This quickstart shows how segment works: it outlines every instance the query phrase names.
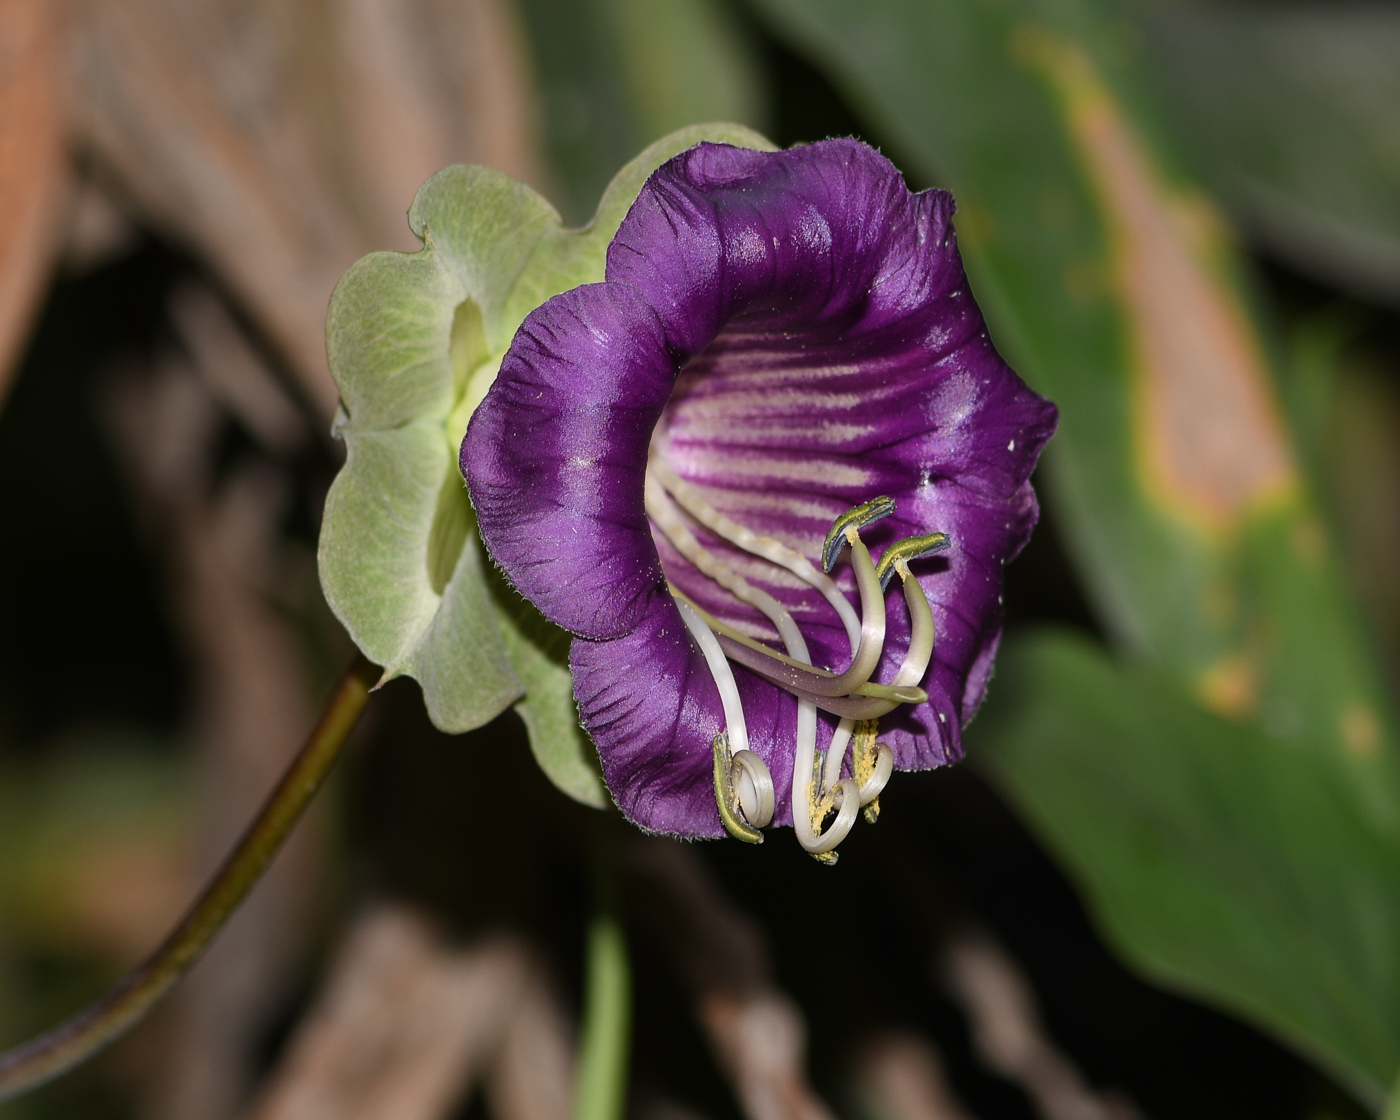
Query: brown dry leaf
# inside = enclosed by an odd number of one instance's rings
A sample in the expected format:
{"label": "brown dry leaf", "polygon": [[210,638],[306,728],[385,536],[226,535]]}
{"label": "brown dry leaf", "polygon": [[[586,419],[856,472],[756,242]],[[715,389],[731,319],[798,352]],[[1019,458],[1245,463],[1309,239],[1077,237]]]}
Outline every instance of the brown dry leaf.
{"label": "brown dry leaf", "polygon": [[176,290],[170,298],[170,314],[179,338],[194,359],[194,370],[210,394],[270,451],[285,454],[294,453],[304,445],[308,434],[302,416],[219,299],[206,286],[191,282]]}
{"label": "brown dry leaf", "polygon": [[515,1002],[514,1010],[488,1074],[487,1091],[492,1120],[569,1120],[572,1102],[575,1057],[573,1031],[551,988],[538,973],[532,974]]}
{"label": "brown dry leaf", "polygon": [[834,1120],[833,1114],[809,1086],[805,1073],[806,1025],[796,1004],[774,989],[747,996],[713,993],[701,996],[700,1017],[721,1065],[729,1077],[749,1120]]}
{"label": "brown dry leaf", "polygon": [[520,994],[528,988],[529,958],[516,944],[502,939],[467,951],[448,948],[429,922],[408,908],[383,906],[358,920],[334,965],[322,995],[300,1027],[283,1062],[248,1120],[443,1120],[499,1044]]}
{"label": "brown dry leaf", "polygon": [[964,931],[950,940],[944,949],[943,970],[946,983],[969,1017],[975,1050],[988,1067],[1021,1085],[1046,1120],[1141,1120],[1141,1115],[1131,1101],[1114,1092],[1092,1090],[1068,1056],[1058,1049],[1043,1028],[1032,989],[1013,960],[988,935]]}
{"label": "brown dry leaf", "polygon": [[54,0],[0,0],[0,398],[10,386],[57,247],[57,221],[69,172],[65,151],[65,127],[63,119],[59,13]]}
{"label": "brown dry leaf", "polygon": [[970,1115],[954,1097],[945,1078],[941,1059],[932,1042],[922,1037],[906,1033],[887,1033],[871,1040],[862,1049],[856,1063],[857,1086],[863,1102],[871,1115],[878,1120],[970,1120]]}
{"label": "brown dry leaf", "polygon": [[502,0],[328,0],[320,4],[288,5],[265,0],[85,0],[73,39],[72,78],[75,123],[81,138],[154,223],[191,248],[216,271],[295,372],[301,391],[324,420],[337,402],[325,359],[323,320],[337,278],[358,257],[375,248],[417,248],[404,218],[417,186],[448,162],[485,162],[526,180],[535,177],[533,117],[520,37]]}
{"label": "brown dry leaf", "polygon": [[728,898],[695,852],[674,841],[655,839],[631,843],[627,853],[628,870],[645,884],[646,917],[656,925],[696,1000],[699,1020],[749,1120],[832,1120],[833,1114],[811,1087],[806,1074],[806,1025],[798,1006],[774,986],[769,975],[767,952],[760,927]]}
{"label": "brown dry leaf", "polygon": [[[139,507],[168,564],[193,665],[196,745],[201,783],[200,879],[224,855],[284,768],[311,719],[300,651],[287,621],[269,602],[269,592],[280,578],[277,533],[286,479],[268,463],[243,464],[216,490],[214,459],[224,418],[207,386],[213,378],[199,375],[174,354],[153,371],[132,370],[115,388],[108,403]],[[237,1106],[251,1078],[257,1042],[305,943],[307,921],[319,875],[320,853],[314,816],[295,831],[255,889],[174,998],[164,1018],[169,1034],[150,1112],[188,1120],[222,1120]],[[184,885],[186,899],[197,886],[197,879]]]}

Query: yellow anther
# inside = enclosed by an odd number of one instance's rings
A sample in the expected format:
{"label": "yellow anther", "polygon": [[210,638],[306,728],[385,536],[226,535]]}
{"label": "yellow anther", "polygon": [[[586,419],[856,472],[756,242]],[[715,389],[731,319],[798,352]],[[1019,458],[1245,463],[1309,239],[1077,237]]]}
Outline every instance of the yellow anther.
{"label": "yellow anther", "polygon": [[[877,720],[857,722],[852,734],[852,772],[857,786],[863,789],[875,774],[880,744],[876,743],[877,733]],[[877,795],[864,806],[864,816],[867,823],[876,824],[880,810],[879,799]]]}

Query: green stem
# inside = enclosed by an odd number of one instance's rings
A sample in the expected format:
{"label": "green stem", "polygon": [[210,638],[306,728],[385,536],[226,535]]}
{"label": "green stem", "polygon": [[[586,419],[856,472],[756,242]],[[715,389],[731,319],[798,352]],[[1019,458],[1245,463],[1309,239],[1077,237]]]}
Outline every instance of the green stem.
{"label": "green stem", "polygon": [[606,834],[595,839],[595,860],[597,864],[597,911],[590,925],[588,936],[582,1034],[571,1120],[621,1120],[625,1105],[631,1026],[631,979],[624,934],[615,912],[610,819],[599,823]]}
{"label": "green stem", "polygon": [[94,1055],[134,1026],[195,964],[261,876],[319,788],[359,718],[379,674],[364,658],[358,656],[325,706],[319,722],[245,834],[177,928],[145,963],[130,973],[103,998],[55,1029],[0,1055],[0,1103],[43,1084]]}

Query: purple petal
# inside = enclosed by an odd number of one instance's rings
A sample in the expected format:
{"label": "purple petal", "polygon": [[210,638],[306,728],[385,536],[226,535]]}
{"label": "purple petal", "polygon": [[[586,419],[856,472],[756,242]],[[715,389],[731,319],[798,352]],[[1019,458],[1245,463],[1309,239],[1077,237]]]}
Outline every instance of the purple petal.
{"label": "purple petal", "polygon": [[[607,784],[623,814],[648,830],[682,836],[715,837],[724,835],[713,792],[713,737],[724,728],[722,708],[713,678],[685,629],[675,605],[667,595],[629,636],[604,642],[575,639],[569,661],[584,725],[598,747]],[[736,673],[753,747],[769,766],[780,798],[776,824],[790,823],[790,789],[796,705],[749,673]]]}
{"label": "purple petal", "polygon": [[593,638],[617,637],[632,631],[653,606],[658,594],[669,601],[643,507],[642,490],[650,434],[669,396],[675,373],[654,313],[635,289],[598,283],[558,295],[529,315],[518,332],[489,394],[473,415],[460,460],[485,541],[516,587],[552,621],[578,635]]}
{"label": "purple petal", "polygon": [[[553,299],[528,317],[464,442],[462,460],[486,543],[517,587],[554,620],[579,635],[572,657],[582,718],[599,747],[608,784],[628,817],[648,828],[691,835],[716,834],[709,741],[724,725],[716,691],[664,588],[662,574],[725,621],[772,641],[768,621],[707,580],[650,531],[641,499],[652,430],[670,464],[725,514],[814,558],[834,516],[880,493],[895,498],[898,512],[866,533],[873,551],[902,536],[941,531],[953,538],[950,552],[914,566],[934,608],[937,641],[925,705],[888,716],[881,726],[902,770],[940,765],[961,754],[960,728],[981,700],[1000,632],[1001,569],[1028,540],[1038,512],[1028,477],[1055,424],[1055,408],[1026,388],[994,351],[968,289],[950,223],[953,200],[941,191],[911,195],[889,161],[855,141],[830,141],[779,154],[702,145],[667,163],[649,179],[609,249],[606,282]],[[840,670],[851,656],[845,632],[825,601],[799,581],[697,529],[702,542],[787,605],[807,636],[816,664]],[[781,822],[790,820],[789,793],[796,701],[738,668],[753,745],[773,771]],[[876,679],[890,680],[908,642],[908,619],[896,580],[888,596],[888,644]],[[855,599],[848,566],[839,579]]]}

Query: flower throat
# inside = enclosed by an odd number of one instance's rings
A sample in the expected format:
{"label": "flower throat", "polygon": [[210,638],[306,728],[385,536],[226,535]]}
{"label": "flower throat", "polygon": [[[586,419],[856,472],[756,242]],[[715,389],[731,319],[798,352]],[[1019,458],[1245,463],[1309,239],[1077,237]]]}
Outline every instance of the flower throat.
{"label": "flower throat", "polygon": [[[682,479],[653,445],[645,474],[645,511],[679,554],[693,567],[736,598],[760,611],[776,629],[787,654],[770,648],[711,615],[672,584],[668,584],[687,629],[700,648],[720,694],[726,728],[714,737],[714,790],[721,818],[729,834],[750,843],[762,842],[760,829],[771,823],[775,805],[774,784],[768,767],[749,746],[745,717],[730,660],[793,694],[798,702],[792,785],[792,821],[801,846],[822,863],[835,863],[837,846],[848,835],[862,807],[870,824],[878,818],[879,796],[893,771],[893,751],[876,740],[877,720],[901,705],[925,703],[928,694],[920,687],[934,650],[934,621],[927,597],[907,566],[912,560],[944,551],[951,543],[942,532],[906,538],[887,546],[876,565],[860,536],[861,529],[895,512],[893,500],[879,496],[837,517],[823,544],[820,571],[804,556],[772,538],[757,534],[714,509],[694,486]],[[805,639],[788,609],[773,596],[751,584],[696,538],[681,510],[716,536],[789,572],[822,594],[841,620],[850,643],[851,663],[844,672],[833,673],[814,666]],[[883,653],[886,625],[884,590],[895,573],[900,576],[911,621],[910,644],[892,682],[880,684],[870,681]],[[859,615],[829,574],[848,549],[860,597]],[[815,749],[818,708],[840,718],[824,758]],[[842,777],[848,745],[852,750],[851,777]]]}

